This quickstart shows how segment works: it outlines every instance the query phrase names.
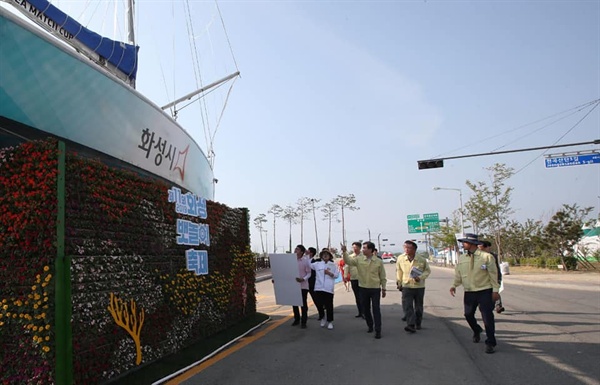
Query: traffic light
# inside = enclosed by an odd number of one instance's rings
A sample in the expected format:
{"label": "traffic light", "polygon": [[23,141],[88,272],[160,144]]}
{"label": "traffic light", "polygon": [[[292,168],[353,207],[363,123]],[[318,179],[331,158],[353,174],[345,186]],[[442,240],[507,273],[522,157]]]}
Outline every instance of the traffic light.
{"label": "traffic light", "polygon": [[430,160],[424,160],[418,161],[418,168],[419,170],[426,169],[437,168],[441,168],[445,165],[443,159],[432,159]]}

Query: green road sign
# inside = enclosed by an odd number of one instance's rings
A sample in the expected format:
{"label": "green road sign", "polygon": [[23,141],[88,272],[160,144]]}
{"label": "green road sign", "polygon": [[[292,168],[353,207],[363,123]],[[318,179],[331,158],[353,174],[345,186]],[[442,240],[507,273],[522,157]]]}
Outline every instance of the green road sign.
{"label": "green road sign", "polygon": [[422,233],[440,231],[439,218],[438,213],[429,213],[423,215],[423,218],[420,218],[420,215],[411,215],[407,216],[409,233]]}
{"label": "green road sign", "polygon": [[411,233],[419,233],[426,232],[426,229],[424,229],[423,224],[423,220],[421,219],[409,219],[408,222],[408,232]]}

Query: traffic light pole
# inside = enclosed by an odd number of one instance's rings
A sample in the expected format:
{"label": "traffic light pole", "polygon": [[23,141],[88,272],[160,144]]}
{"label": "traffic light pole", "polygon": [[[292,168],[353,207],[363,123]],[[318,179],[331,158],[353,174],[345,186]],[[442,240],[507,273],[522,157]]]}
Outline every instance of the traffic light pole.
{"label": "traffic light pole", "polygon": [[555,148],[567,147],[592,144],[596,145],[600,144],[600,138],[592,141],[558,145],[537,147],[521,149],[492,152],[457,156],[424,160],[418,160],[418,169],[440,168],[444,166],[444,161],[446,160],[485,156],[521,152]]}

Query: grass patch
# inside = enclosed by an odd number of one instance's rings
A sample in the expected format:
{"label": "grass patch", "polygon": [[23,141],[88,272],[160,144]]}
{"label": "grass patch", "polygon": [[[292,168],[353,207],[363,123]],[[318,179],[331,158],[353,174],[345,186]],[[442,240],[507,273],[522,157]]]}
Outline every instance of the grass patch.
{"label": "grass patch", "polygon": [[237,324],[217,334],[197,342],[192,345],[187,347],[180,351],[145,365],[135,370],[117,378],[108,383],[112,385],[122,385],[149,384],[159,380],[202,359],[221,347],[268,319],[268,315],[261,313],[256,313]]}

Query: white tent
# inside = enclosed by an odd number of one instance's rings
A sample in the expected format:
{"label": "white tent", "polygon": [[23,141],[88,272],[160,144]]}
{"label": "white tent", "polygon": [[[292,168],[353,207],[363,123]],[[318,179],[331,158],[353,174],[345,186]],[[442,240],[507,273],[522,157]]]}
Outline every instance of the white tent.
{"label": "white tent", "polygon": [[588,260],[591,259],[594,254],[600,250],[600,221],[598,221],[594,227],[584,228],[584,235],[575,247],[575,252],[579,255],[587,258]]}

